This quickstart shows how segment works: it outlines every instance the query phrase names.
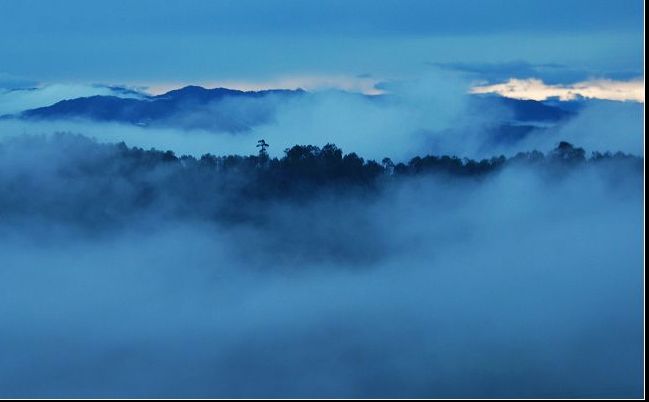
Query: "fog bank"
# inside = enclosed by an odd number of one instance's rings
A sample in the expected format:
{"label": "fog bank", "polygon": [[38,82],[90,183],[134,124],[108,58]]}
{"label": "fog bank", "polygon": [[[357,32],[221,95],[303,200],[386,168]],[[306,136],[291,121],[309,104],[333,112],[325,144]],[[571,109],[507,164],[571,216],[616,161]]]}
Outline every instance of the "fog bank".
{"label": "fog bank", "polygon": [[[588,166],[550,174],[531,168],[511,166],[480,181],[424,176],[394,181],[372,196],[333,193],[298,201],[290,199],[234,206],[254,209],[254,219],[237,222],[186,217],[169,212],[169,204],[155,203],[138,210],[113,230],[114,217],[92,222],[92,232],[79,231],[85,211],[94,211],[87,181],[64,168],[69,158],[95,158],[104,153],[47,144],[38,150],[32,142],[22,154],[18,145],[2,156],[1,187],[5,195],[0,222],[0,356],[0,394],[9,397],[474,397],[641,397],[643,390],[643,174],[614,165]],[[31,216],[20,213],[21,204],[6,198],[12,188],[37,198],[46,193],[52,209],[74,201],[79,214]],[[129,197],[126,183],[103,194],[116,202]],[[214,193],[212,202],[223,202],[227,194]]]}

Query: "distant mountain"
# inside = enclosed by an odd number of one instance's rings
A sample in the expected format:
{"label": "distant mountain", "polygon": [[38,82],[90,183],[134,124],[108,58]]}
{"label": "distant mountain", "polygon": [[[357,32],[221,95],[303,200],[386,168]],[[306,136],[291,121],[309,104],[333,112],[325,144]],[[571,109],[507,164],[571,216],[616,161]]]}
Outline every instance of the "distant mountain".
{"label": "distant mountain", "polygon": [[230,108],[226,111],[219,110],[220,103],[233,99],[248,99],[252,101],[272,97],[276,99],[298,96],[305,92],[301,90],[278,90],[244,91],[222,88],[207,89],[197,86],[188,86],[156,96],[144,96],[140,98],[124,98],[116,96],[94,96],[63,100],[52,105],[24,111],[17,116],[22,119],[41,120],[51,120],[77,118],[106,122],[116,122],[147,126],[151,125],[178,126],[185,128],[201,128],[231,131],[242,131],[264,122],[270,113],[258,113],[248,110],[247,116],[243,116]]}
{"label": "distant mountain", "polygon": [[573,117],[577,114],[578,110],[583,106],[583,102],[562,102],[558,103],[515,99],[503,97],[496,95],[479,95],[472,98],[473,106],[482,110],[499,108],[499,112],[504,112],[509,115],[509,120],[519,122],[530,122],[545,123],[556,122]]}
{"label": "distant mountain", "polygon": [[[24,111],[14,117],[31,120],[83,119],[102,122],[115,122],[142,126],[171,127],[236,133],[249,130],[256,126],[267,123],[274,118],[278,102],[307,94],[304,90],[279,90],[243,91],[224,88],[207,89],[199,86],[189,86],[154,96],[141,94],[125,89],[127,97],[101,95],[64,100],[49,106]],[[575,102],[543,102],[511,99],[492,95],[471,96],[470,103],[476,114],[493,113],[493,124],[487,131],[491,141],[499,143],[513,143],[535,131],[573,117],[581,106]],[[367,96],[367,98],[379,101],[392,95]]]}
{"label": "distant mountain", "polygon": [[558,103],[514,99],[493,95],[478,95],[471,99],[470,107],[478,114],[492,113],[493,120],[483,128],[485,136],[484,141],[488,146],[499,145],[512,145],[532,135],[543,135],[548,128],[553,127],[575,116],[584,105],[584,102],[556,102]]}

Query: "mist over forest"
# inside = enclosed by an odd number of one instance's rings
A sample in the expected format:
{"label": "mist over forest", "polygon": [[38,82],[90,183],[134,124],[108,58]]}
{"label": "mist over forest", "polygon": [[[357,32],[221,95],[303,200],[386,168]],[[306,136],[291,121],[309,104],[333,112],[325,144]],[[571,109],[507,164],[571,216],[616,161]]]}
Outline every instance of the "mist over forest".
{"label": "mist over forest", "polygon": [[642,264],[643,158],[621,153],[588,154],[578,146],[564,142],[548,153],[534,152],[476,160],[428,154],[405,161],[370,161],[334,146],[291,146],[281,158],[268,156],[265,145],[253,156],[184,156],[165,151],[101,143],[83,136],[63,133],[50,136],[21,136],[0,144],[0,250],[3,260],[0,314],[3,318],[0,388],[5,396],[56,396],[309,397],[483,397],[634,396],[642,393]]}
{"label": "mist over forest", "polygon": [[366,399],[643,398],[645,390],[644,323],[645,163],[644,1],[638,0],[137,0],[0,0],[0,398]]}

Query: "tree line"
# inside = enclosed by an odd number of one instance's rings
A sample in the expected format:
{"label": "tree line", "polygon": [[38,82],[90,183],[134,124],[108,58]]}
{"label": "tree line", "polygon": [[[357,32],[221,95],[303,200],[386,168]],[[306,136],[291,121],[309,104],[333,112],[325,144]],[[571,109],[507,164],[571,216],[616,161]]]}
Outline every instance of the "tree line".
{"label": "tree line", "polygon": [[[202,219],[253,220],[270,200],[285,200],[296,202],[317,198],[324,193],[348,195],[356,197],[372,196],[391,189],[392,185],[411,178],[437,177],[441,180],[482,180],[509,166],[524,166],[548,173],[553,179],[579,168],[602,166],[615,177],[624,177],[630,168],[642,178],[643,158],[620,153],[594,153],[587,157],[583,149],[563,141],[549,153],[535,151],[520,153],[511,157],[499,156],[487,159],[476,160],[447,155],[428,155],[415,157],[406,162],[395,163],[388,158],[377,161],[363,158],[354,152],[346,153],[334,144],[322,146],[296,145],[285,150],[281,157],[270,157],[267,151],[268,143],[260,141],[258,153],[246,156],[236,155],[216,156],[208,153],[200,157],[174,155],[173,151],[148,150],[124,144],[101,144],[85,137],[66,134],[47,139],[41,138],[23,139],[23,149],[27,149],[26,162],[14,166],[12,161],[16,159],[15,143],[0,143],[0,210],[4,220],[19,216],[39,217],[55,217],[92,226],[130,217],[146,211],[176,216],[192,216]],[[37,157],[35,149],[48,148],[47,158]]]}

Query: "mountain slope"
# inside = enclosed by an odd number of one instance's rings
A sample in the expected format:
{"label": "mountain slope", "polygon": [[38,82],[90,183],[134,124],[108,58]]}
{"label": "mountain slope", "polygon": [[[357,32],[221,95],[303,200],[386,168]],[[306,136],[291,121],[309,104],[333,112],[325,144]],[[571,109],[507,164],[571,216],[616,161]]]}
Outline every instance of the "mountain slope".
{"label": "mountain slope", "polygon": [[[196,86],[188,86],[156,96],[144,96],[140,99],[111,96],[95,96],[64,100],[49,106],[27,110],[19,114],[18,118],[36,120],[49,120],[78,118],[96,121],[125,123],[146,126],[152,125],[175,126],[186,128],[203,128],[230,131],[240,131],[248,129],[267,120],[268,114],[252,113],[253,118],[244,118],[239,114],[219,111],[219,106],[229,106],[225,102],[232,100],[241,100],[253,102],[267,100],[279,100],[304,94],[304,90],[282,90],[242,91],[223,88],[207,89]],[[214,117],[208,124],[204,124],[206,119],[194,114],[199,111],[204,112]],[[199,122],[193,125],[188,117],[192,117]]]}

